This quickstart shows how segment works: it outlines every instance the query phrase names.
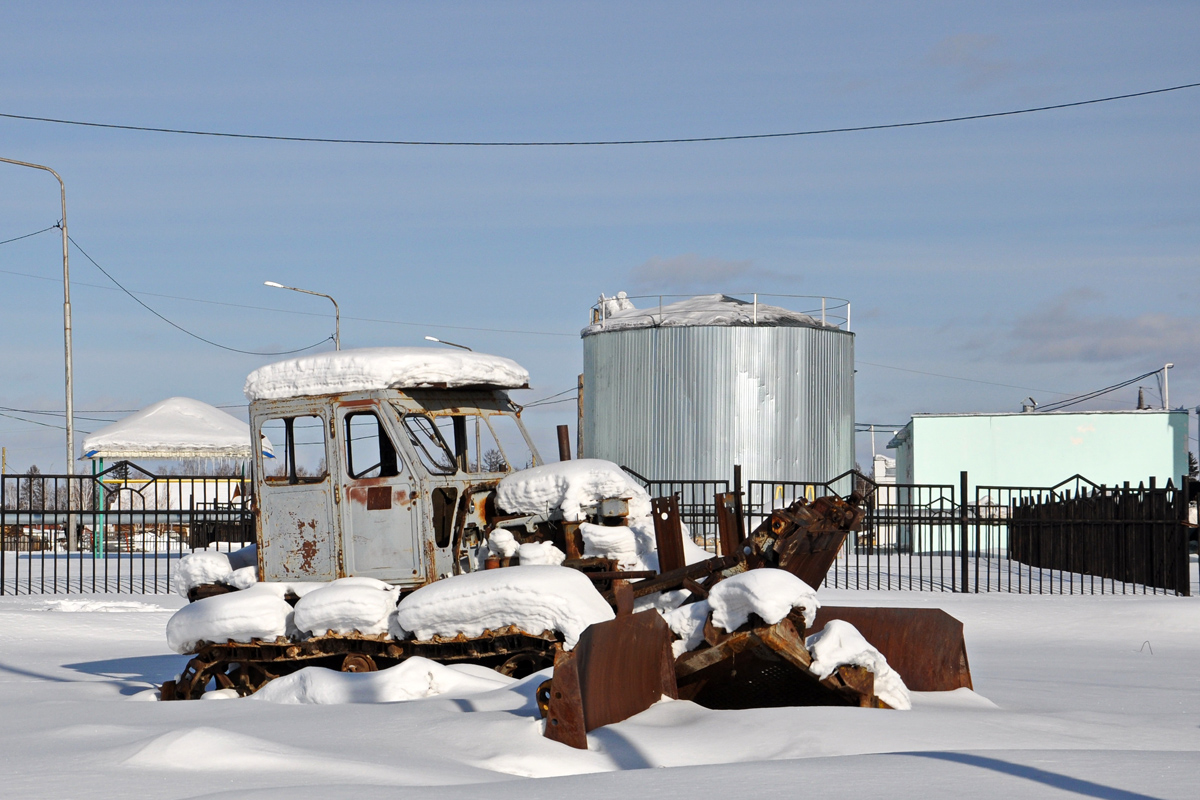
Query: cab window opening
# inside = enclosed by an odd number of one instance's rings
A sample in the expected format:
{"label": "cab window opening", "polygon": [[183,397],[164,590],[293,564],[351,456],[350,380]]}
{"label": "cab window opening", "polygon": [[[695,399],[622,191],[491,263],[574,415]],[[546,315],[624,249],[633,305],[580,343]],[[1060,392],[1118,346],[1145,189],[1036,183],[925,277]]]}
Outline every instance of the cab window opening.
{"label": "cab window opening", "polygon": [[344,421],[345,435],[346,469],[347,476],[353,480],[394,477],[400,474],[401,465],[397,452],[379,417],[373,410],[346,414]]}
{"label": "cab window opening", "polygon": [[[293,417],[283,417],[265,420],[259,430],[260,448],[263,452],[264,479],[266,483],[276,485],[292,485],[321,482],[327,476],[325,426],[322,418],[315,415],[302,415]],[[261,446],[264,438],[272,443],[275,448],[275,457],[270,457]]]}

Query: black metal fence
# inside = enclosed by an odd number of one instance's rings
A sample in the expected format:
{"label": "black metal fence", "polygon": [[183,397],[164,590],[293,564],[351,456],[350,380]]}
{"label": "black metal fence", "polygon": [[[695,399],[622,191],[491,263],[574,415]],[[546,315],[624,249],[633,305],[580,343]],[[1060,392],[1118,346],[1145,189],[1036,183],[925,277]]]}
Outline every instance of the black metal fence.
{"label": "black metal fence", "polygon": [[197,548],[237,549],[255,541],[251,482],[237,477],[154,475],[129,462],[121,462],[96,475],[5,475],[0,478],[0,595],[85,592],[161,593],[170,591],[170,579],[178,559]]}
{"label": "black metal fence", "polygon": [[[969,503],[965,472],[959,485],[877,484],[853,470],[826,482],[751,480],[745,483],[743,508],[749,530],[776,509],[802,498],[859,493],[867,510],[861,529],[849,536],[823,585],[853,589],[1046,593],[1194,593],[1189,541],[1197,531],[1187,520],[1195,482],[1104,487],[1077,476],[1052,487],[977,486]],[[87,592],[167,593],[178,558],[199,548],[236,549],[255,541],[252,482],[235,477],[154,475],[127,461],[94,476],[4,475],[0,481],[0,594]],[[653,480],[627,470],[652,496],[679,496],[682,518],[698,542],[715,552],[718,531],[713,496],[730,491],[731,480]],[[740,475],[735,472],[734,491],[742,490]]]}
{"label": "black metal fence", "polygon": [[704,542],[703,546],[715,552],[717,537],[717,527],[713,499],[716,494],[729,492],[730,480],[663,480],[646,478],[628,467],[622,467],[626,472],[645,488],[652,497],[679,496],[680,516],[695,539]]}
{"label": "black metal fence", "polygon": [[[851,534],[825,580],[826,587],[857,589],[1085,594],[1170,593],[1189,596],[1195,590],[1188,541],[1196,538],[1196,528],[1188,523],[1191,483],[1106,487],[1076,476],[1053,487],[976,486],[971,498],[965,472],[959,485],[878,484],[854,470],[824,482],[752,480],[745,483],[744,508],[749,530],[775,510],[796,501],[831,494],[845,497],[855,490],[863,497],[866,514],[860,531]],[[693,530],[715,530],[715,511],[710,497],[707,507],[691,496]],[[703,482],[641,480],[648,489],[683,484],[695,492]]]}

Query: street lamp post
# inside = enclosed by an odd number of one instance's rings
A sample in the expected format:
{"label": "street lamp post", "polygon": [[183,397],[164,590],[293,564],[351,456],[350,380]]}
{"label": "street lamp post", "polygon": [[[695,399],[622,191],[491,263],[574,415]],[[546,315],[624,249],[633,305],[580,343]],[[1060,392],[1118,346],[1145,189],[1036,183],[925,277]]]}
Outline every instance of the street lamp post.
{"label": "street lamp post", "polygon": [[462,344],[458,344],[427,335],[424,338],[425,340],[447,345],[453,347],[462,349],[473,352],[471,348]]}
{"label": "street lamp post", "polygon": [[[62,207],[61,231],[63,262],[64,302],[65,390],[66,448],[67,452],[66,471],[68,476],[73,476],[75,459],[73,410],[73,362],[68,245],[68,235],[65,193],[65,184],[57,172],[46,166],[0,157],[0,162],[42,170],[50,173],[59,181]],[[67,536],[74,536],[73,529]],[[69,488],[71,482],[68,478]]]}
{"label": "street lamp post", "polygon": [[298,292],[327,298],[333,303],[335,310],[335,350],[340,350],[340,310],[336,301],[332,296],[322,293],[284,285],[273,281],[265,281],[264,285],[269,287],[285,289]]}

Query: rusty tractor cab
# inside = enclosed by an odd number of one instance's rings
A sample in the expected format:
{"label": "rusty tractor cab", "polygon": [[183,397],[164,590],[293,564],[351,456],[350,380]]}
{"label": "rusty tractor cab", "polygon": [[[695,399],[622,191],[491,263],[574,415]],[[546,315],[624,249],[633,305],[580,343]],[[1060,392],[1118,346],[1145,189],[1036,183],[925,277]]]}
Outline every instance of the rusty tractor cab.
{"label": "rusty tractor cab", "polygon": [[[485,539],[493,489],[505,474],[542,463],[513,403],[502,388],[482,386],[452,389],[388,389],[251,401],[250,427],[259,433],[255,456],[258,507],[257,532],[260,577],[265,581],[327,581],[352,575],[372,577],[409,589],[439,578],[481,568],[476,555]],[[274,458],[261,446],[264,437],[273,444]]]}

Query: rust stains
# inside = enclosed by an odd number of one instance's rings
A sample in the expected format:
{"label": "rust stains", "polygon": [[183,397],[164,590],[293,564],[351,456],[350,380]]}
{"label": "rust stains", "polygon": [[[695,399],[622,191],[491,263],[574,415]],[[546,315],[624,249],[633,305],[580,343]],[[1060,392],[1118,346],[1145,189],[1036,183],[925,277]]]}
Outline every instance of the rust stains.
{"label": "rust stains", "polygon": [[317,554],[317,545],[315,541],[304,539],[301,544],[299,550],[301,557],[301,563],[300,567],[303,572],[311,572],[313,568],[312,562]]}

